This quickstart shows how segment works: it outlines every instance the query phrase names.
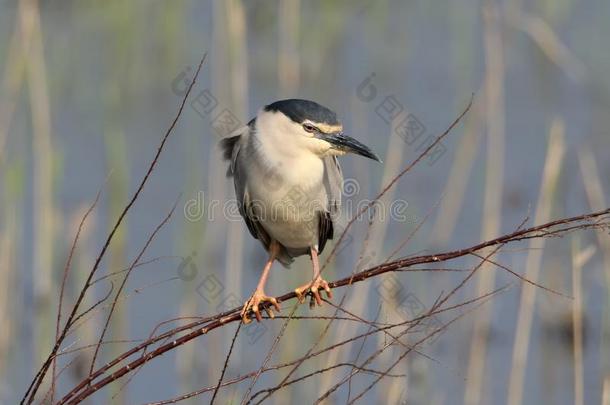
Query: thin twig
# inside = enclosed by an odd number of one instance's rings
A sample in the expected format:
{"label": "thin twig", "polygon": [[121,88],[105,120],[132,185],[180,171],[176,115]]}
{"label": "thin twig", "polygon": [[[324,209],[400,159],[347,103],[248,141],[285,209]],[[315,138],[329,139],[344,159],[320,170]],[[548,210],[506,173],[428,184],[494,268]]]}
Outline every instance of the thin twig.
{"label": "thin twig", "polygon": [[[76,247],[78,241],[83,227],[88,217],[98,203],[101,193],[101,189],[98,191],[94,200],[83,216],[79,224],[77,231],[70,249],[67,261],[64,268],[60,290],[56,323],[55,341],[59,338],[64,295],[65,287],[68,277],[69,272]],[[54,358],[51,381],[51,401],[54,400],[57,367],[56,360]]]}
{"label": "thin twig", "polygon": [[[479,303],[473,308],[455,317],[448,322],[442,325],[423,338],[417,342],[412,346],[416,347],[432,337],[447,329],[449,326],[467,314],[475,310],[485,304],[489,298],[489,297],[483,301]],[[348,405],[353,404],[365,394],[372,388],[394,368],[402,359],[407,356],[412,349],[408,349],[393,363],[386,369],[386,372],[378,376],[376,380],[374,381],[359,394],[348,402]],[[509,286],[506,286],[499,289],[491,293],[495,295],[495,294],[503,291]]]}
{"label": "thin twig", "polygon": [[335,244],[321,270],[322,272],[333,257],[349,229],[358,218],[376,204],[378,200],[382,197],[407,173],[416,165],[431,151],[446,137],[468,112],[473,104],[474,94],[472,94],[468,104],[461,114],[455,119],[443,133],[436,137],[436,139],[413,161],[407,166],[386,185],[370,203],[365,205],[355,216],[351,218],[339,238]]}
{"label": "thin twig", "polygon": [[66,324],[49,355],[32,381],[20,402],[31,404],[34,400],[37,392],[44,378],[54,356],[65,338],[73,319],[74,319],[89,287],[94,275],[97,271],[114,236],[125,217],[140,195],[152,172],[156,166],[160,156],[168,139],[182,114],[183,109],[200,72],[202,66],[208,53],[205,53],[200,61],[194,76],[183,98],[177,113],[175,117],[162,139],[157,151],[136,191],[121,213],[112,229],[95,261],[94,265],[88,276],[86,281],[67,320]]}
{"label": "thin twig", "polygon": [[[550,288],[535,282],[527,278],[507,267],[497,262],[490,259],[484,259],[488,262],[499,268],[504,270],[508,272],[514,276],[527,283],[534,286],[546,291],[564,298],[573,299],[573,297]],[[484,260],[483,256],[482,256],[474,252],[473,251],[472,255]]]}
{"label": "thin twig", "polygon": [[[265,368],[262,373],[273,371],[285,368],[319,356],[358,340],[363,339],[381,332],[384,330],[388,330],[411,324],[420,321],[426,317],[422,315],[410,320],[407,320],[378,329],[369,331],[346,339],[340,342],[334,343],[316,352],[310,353],[289,362],[278,364]],[[432,316],[467,306],[480,301],[500,291],[500,288],[490,293],[461,302],[444,308],[432,310],[429,314]],[[216,386],[209,386],[174,398],[146,404],[147,405],[160,405],[174,403],[212,391]],[[236,377],[222,384],[223,387],[239,383],[254,376],[259,371],[257,370]]]}
{"label": "thin twig", "polygon": [[232,353],[235,342],[240,330],[243,323],[239,322],[234,335],[232,339],[230,347],[226,357],[222,371],[210,402],[210,405],[213,405],[214,401],[216,397],[226,371],[230,357]]}
{"label": "thin twig", "polygon": [[280,331],[276,337],[264,360],[259,369],[252,380],[245,394],[242,399],[241,404],[244,405],[249,401],[252,390],[257,381],[267,364],[270,360],[272,355],[277,347],[285,331],[288,324],[292,319],[292,316],[296,311],[299,305],[298,301],[293,307],[291,312],[288,317],[284,322]]}
{"label": "thin twig", "polygon": [[[130,266],[123,278],[113,301],[109,312],[106,318],[105,323],[100,334],[98,341],[101,345],[109,326],[115,309],[121,294],[128,280],[129,276],[143,255],[158,233],[169,220],[173,214],[180,198],[177,198],[168,214],[166,216],[156,227],[150,235],[142,248]],[[96,360],[101,346],[98,346],[95,350],[90,365],[89,374],[90,376],[93,372]]]}

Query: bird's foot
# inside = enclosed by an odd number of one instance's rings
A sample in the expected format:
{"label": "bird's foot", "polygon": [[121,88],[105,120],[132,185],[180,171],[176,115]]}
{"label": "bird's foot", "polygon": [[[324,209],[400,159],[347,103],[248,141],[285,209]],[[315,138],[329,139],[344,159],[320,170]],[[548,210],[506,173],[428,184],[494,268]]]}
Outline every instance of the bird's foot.
{"label": "bird's foot", "polygon": [[304,302],[307,291],[310,290],[312,295],[312,299],[310,303],[310,307],[312,307],[316,304],[321,307],[322,303],[322,299],[320,295],[320,290],[324,290],[328,298],[332,300],[332,292],[328,282],[319,276],[314,280],[297,288],[294,290],[300,303]]}
{"label": "bird's foot", "polygon": [[270,318],[274,318],[273,308],[279,312],[280,312],[280,307],[275,297],[268,296],[261,290],[257,289],[252,295],[245,303],[242,309],[241,313],[241,317],[244,324],[247,324],[251,322],[250,313],[251,311],[259,322],[262,320],[259,308],[259,304],[266,302],[270,302],[272,306],[266,306],[264,309],[267,314]]}

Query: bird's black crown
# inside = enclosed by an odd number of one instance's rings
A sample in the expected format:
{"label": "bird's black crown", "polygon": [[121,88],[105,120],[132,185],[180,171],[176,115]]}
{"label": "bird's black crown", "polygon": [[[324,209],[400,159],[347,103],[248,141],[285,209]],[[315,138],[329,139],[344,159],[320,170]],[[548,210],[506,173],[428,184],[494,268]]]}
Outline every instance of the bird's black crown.
{"label": "bird's black crown", "polygon": [[285,100],[281,100],[265,106],[264,111],[277,111],[281,112],[287,116],[293,121],[297,123],[303,123],[306,119],[317,123],[321,123],[329,125],[340,125],[336,113],[329,109],[313,101],[301,99],[287,99]]}

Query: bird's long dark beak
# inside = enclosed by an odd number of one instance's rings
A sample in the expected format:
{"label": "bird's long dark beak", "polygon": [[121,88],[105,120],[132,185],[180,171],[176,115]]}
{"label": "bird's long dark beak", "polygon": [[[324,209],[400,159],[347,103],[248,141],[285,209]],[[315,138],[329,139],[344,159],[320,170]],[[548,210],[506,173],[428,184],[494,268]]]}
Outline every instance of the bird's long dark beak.
{"label": "bird's long dark beak", "polygon": [[341,132],[337,132],[333,133],[318,133],[318,138],[325,140],[333,145],[333,148],[348,153],[354,153],[371,159],[376,161],[381,162],[380,158],[368,147],[355,139],[348,136]]}

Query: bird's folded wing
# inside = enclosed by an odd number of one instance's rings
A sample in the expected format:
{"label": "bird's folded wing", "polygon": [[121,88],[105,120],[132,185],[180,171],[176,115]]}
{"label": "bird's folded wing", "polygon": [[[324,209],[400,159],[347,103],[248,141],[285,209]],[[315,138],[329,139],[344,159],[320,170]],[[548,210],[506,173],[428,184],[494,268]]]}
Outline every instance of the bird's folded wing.
{"label": "bird's folded wing", "polygon": [[341,197],[343,181],[342,173],[337,158],[334,156],[324,158],[324,183],[327,199],[326,211],[319,214],[319,232],[318,249],[320,254],[323,250],[328,239],[333,239],[334,233],[334,222],[338,219],[341,202]]}
{"label": "bird's folded wing", "polygon": [[343,183],[343,177],[341,169],[336,156],[331,156],[324,158],[324,185],[328,199],[328,204],[327,211],[333,216],[339,213],[341,203],[341,199]]}
{"label": "bird's folded wing", "polygon": [[248,174],[242,165],[239,164],[238,157],[241,147],[238,141],[233,149],[231,169],[233,175],[237,202],[240,214],[244,219],[249,230],[253,237],[260,240],[267,249],[270,243],[270,237],[263,227],[254,211],[254,207],[251,200],[247,184],[248,184],[247,178]]}

